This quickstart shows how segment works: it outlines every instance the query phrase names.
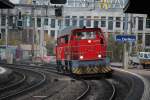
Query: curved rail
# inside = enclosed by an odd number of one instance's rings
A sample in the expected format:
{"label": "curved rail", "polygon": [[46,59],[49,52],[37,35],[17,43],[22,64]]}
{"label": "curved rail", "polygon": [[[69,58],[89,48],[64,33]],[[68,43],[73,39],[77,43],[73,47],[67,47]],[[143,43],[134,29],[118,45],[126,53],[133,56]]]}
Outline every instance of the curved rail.
{"label": "curved rail", "polygon": [[26,79],[26,78],[25,74],[20,73],[18,72],[14,72],[20,75],[19,76],[23,77],[22,78],[22,79],[18,81],[13,84],[11,84],[3,88],[0,88],[0,92],[5,90],[9,90],[7,89],[14,87],[23,83]]}
{"label": "curved rail", "polygon": [[107,79],[108,83],[112,86],[113,91],[111,96],[110,96],[109,100],[113,100],[115,95],[116,89],[113,83],[108,81]]}
{"label": "curved rail", "polygon": [[[119,81],[120,82],[124,83],[126,87],[128,90],[128,92],[124,94],[127,94],[123,96],[126,97],[123,99],[128,100],[141,100],[142,97],[145,89],[144,78],[143,80],[142,76],[136,74],[131,72],[116,68],[113,68],[115,71],[116,72],[113,76],[113,78]],[[146,100],[145,98],[144,100]]]}
{"label": "curved rail", "polygon": [[[35,73],[41,76],[43,78],[38,82],[35,83],[37,84],[31,85],[31,86],[20,91],[15,92],[11,94],[1,97],[0,96],[0,100],[8,99],[9,98],[20,94],[24,92],[28,91],[37,87],[43,84],[46,80],[46,75],[42,73],[35,71],[23,68],[14,67],[14,68],[23,70],[32,71],[30,72]],[[12,68],[11,66],[10,68]]]}
{"label": "curved rail", "polygon": [[87,82],[83,81],[84,83],[87,87],[87,89],[79,96],[74,100],[82,100],[80,99],[85,98],[83,97],[87,95],[86,94],[90,91],[90,86]]}

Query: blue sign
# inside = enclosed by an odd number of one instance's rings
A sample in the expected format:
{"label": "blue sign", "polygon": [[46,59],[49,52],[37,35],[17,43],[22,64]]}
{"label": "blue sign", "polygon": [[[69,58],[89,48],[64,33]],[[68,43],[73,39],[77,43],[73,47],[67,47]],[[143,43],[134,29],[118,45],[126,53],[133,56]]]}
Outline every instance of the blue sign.
{"label": "blue sign", "polygon": [[136,40],[136,36],[134,35],[116,35],[116,41],[121,42],[135,42]]}

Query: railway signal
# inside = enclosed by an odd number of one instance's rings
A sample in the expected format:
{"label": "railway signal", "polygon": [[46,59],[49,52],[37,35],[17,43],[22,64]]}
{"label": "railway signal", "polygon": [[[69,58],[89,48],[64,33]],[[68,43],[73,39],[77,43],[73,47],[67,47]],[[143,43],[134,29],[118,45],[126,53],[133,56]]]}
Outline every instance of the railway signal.
{"label": "railway signal", "polygon": [[62,15],[62,8],[61,7],[57,7],[56,9],[55,7],[55,16],[57,17],[61,17]]}
{"label": "railway signal", "polygon": [[18,14],[18,19],[21,19],[22,17],[22,13],[20,11]]}

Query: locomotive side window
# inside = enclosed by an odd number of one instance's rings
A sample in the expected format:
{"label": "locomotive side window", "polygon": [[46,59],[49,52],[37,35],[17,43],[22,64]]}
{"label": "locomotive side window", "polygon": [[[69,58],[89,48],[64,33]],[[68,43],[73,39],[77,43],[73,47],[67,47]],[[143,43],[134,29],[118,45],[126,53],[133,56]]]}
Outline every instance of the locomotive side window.
{"label": "locomotive side window", "polygon": [[69,43],[68,42],[68,35],[67,35],[65,36],[64,36],[58,39],[57,42],[58,45],[63,44]]}
{"label": "locomotive side window", "polygon": [[61,40],[61,44],[64,44],[65,42],[64,38],[62,36]]}
{"label": "locomotive side window", "polygon": [[57,45],[59,45],[61,43],[60,39],[61,38],[57,39]]}
{"label": "locomotive side window", "polygon": [[104,44],[104,41],[101,37],[100,44]]}
{"label": "locomotive side window", "polygon": [[68,35],[67,35],[65,36],[64,37],[65,43],[68,43]]}

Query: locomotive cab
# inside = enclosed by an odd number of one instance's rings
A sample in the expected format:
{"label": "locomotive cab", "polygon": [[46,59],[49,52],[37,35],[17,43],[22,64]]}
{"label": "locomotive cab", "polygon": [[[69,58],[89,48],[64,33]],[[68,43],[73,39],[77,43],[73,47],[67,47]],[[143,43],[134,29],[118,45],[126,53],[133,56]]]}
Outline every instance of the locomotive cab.
{"label": "locomotive cab", "polygon": [[[106,58],[106,42],[103,35],[100,31],[101,30],[96,30],[88,29],[90,30],[85,29],[87,30],[75,30],[71,35],[70,44],[72,48],[72,52],[71,50],[73,56],[79,55],[78,56],[77,58],[80,60],[84,60],[103,59],[105,56]],[[75,51],[73,50],[76,49]],[[74,59],[73,57],[72,59]]]}

